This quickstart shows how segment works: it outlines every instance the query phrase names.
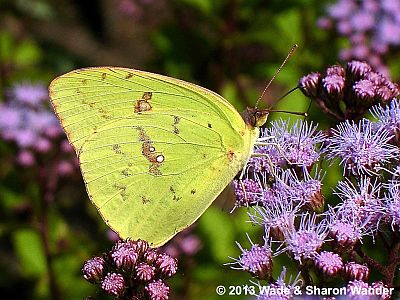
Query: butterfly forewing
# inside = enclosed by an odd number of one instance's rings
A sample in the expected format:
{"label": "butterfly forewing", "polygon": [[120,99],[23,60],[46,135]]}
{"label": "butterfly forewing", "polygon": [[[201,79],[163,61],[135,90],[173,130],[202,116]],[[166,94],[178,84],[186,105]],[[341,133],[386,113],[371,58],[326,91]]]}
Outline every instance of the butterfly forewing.
{"label": "butterfly forewing", "polygon": [[54,80],[49,88],[53,106],[80,160],[81,168],[89,196],[108,225],[120,234],[121,238],[145,239],[157,246],[163,244],[176,233],[193,223],[204,211],[243,166],[249,156],[257,134],[256,130],[248,128],[236,110],[220,96],[204,88],[172,78],[125,68],[89,68],[70,72]]}

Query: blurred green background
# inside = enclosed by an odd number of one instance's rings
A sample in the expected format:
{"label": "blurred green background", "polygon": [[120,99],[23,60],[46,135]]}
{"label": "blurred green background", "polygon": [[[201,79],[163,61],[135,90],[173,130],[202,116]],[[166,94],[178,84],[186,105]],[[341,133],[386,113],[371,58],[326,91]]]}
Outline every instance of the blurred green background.
{"label": "blurred green background", "polygon": [[[296,85],[300,77],[312,71],[321,70],[328,65],[339,62],[338,51],[348,44],[347,40],[331,31],[325,31],[317,27],[318,19],[323,16],[330,1],[312,0],[247,0],[114,0],[92,1],[64,0],[0,0],[0,103],[10,101],[10,95],[16,84],[39,84],[46,87],[53,78],[73,69],[90,66],[122,66],[155,72],[189,81],[218,92],[230,101],[239,111],[254,104],[294,43],[300,46],[267,91],[261,106],[297,111],[306,111],[310,102],[297,90],[276,104],[277,99]],[[87,197],[80,173],[75,170],[50,182],[53,175],[48,169],[62,154],[58,148],[64,137],[60,137],[53,145],[52,153],[34,153],[35,163],[28,165],[19,164],[16,158],[20,145],[6,139],[0,140],[0,288],[2,299],[82,299],[90,294],[97,299],[109,299],[82,278],[81,267],[84,261],[109,249],[113,244],[113,238]],[[259,228],[250,224],[244,210],[237,210],[230,214],[233,203],[232,191],[228,190],[203,215],[189,234],[198,239],[200,245],[194,253],[179,255],[179,272],[171,281],[171,299],[224,299],[214,293],[217,285],[242,285],[248,283],[249,275],[223,265],[241,253],[234,241],[238,241],[245,247],[249,246],[246,233],[256,242],[262,243],[262,233]],[[331,123],[312,104],[309,118],[324,128]],[[399,62],[391,64],[392,78],[398,78]],[[248,295],[225,298],[248,299]],[[334,183],[339,175],[328,178]],[[274,114],[272,118],[288,116]],[[49,102],[43,105],[50,111]],[[327,181],[325,190],[331,186]],[[276,267],[278,274],[282,268]]]}

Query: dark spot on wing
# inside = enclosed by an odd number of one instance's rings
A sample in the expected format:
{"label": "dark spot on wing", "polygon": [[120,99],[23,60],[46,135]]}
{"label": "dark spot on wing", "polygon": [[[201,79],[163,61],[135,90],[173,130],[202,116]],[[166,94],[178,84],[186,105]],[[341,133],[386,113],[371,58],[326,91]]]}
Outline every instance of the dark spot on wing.
{"label": "dark spot on wing", "polygon": [[152,92],[144,92],[143,96],[142,94],[142,99],[143,99],[147,101],[151,100],[152,98]]}
{"label": "dark spot on wing", "polygon": [[143,127],[139,126],[133,126],[133,128],[137,130],[139,135],[138,138],[139,142],[144,142],[150,139],[149,138],[149,137],[145,135],[145,132]]}
{"label": "dark spot on wing", "polygon": [[125,78],[125,79],[129,79],[129,78],[133,77],[133,73],[129,73],[131,72],[127,73],[126,77]]}
{"label": "dark spot on wing", "polygon": [[229,161],[231,162],[234,158],[235,157],[235,153],[231,150],[228,150],[227,156]]}
{"label": "dark spot on wing", "polygon": [[160,151],[156,151],[156,149],[153,145],[153,141],[150,138],[146,133],[143,127],[138,126],[134,127],[138,132],[138,139],[142,144],[142,154],[150,163],[151,164],[148,171],[151,175],[158,176],[162,175],[161,170],[160,172],[159,168],[165,160],[165,156]]}
{"label": "dark spot on wing", "polygon": [[111,119],[112,117],[110,113],[106,110],[102,108],[99,108],[98,111],[100,114],[102,118],[107,119]]}
{"label": "dark spot on wing", "polygon": [[179,124],[179,123],[181,119],[179,116],[174,116],[174,123],[175,125]]}
{"label": "dark spot on wing", "polygon": [[138,99],[134,108],[134,112],[136,113],[140,113],[144,111],[149,111],[153,108],[152,107],[149,102],[145,101],[147,100],[140,99],[139,100]]}
{"label": "dark spot on wing", "polygon": [[179,196],[176,196],[174,193],[173,198],[174,201],[178,201],[183,198]]}
{"label": "dark spot on wing", "polygon": [[156,164],[152,164],[149,169],[148,172],[153,175],[156,176],[161,176],[162,174],[158,167],[160,167]]}
{"label": "dark spot on wing", "polygon": [[112,150],[117,154],[123,154],[123,153],[119,144],[115,144],[112,146]]}
{"label": "dark spot on wing", "polygon": [[117,183],[116,182],[113,186],[113,188],[117,190],[122,198],[123,201],[126,201],[127,199],[127,194],[126,192],[127,186]]}
{"label": "dark spot on wing", "polygon": [[170,193],[171,191],[173,195],[173,200],[175,201],[179,201],[182,197],[176,195],[176,192],[174,188],[172,187],[174,186],[170,186],[169,191],[170,189]]}
{"label": "dark spot on wing", "polygon": [[146,204],[150,202],[150,199],[142,195],[141,198],[142,204]]}
{"label": "dark spot on wing", "polygon": [[178,125],[181,119],[179,119],[181,118],[177,116],[173,116],[174,118],[173,125],[172,123],[173,129],[173,133],[175,134],[179,134],[180,132],[180,131],[177,125]]}
{"label": "dark spot on wing", "polygon": [[136,104],[134,108],[134,112],[136,113],[140,113],[146,111],[150,111],[152,108],[151,104],[148,102],[151,100],[152,96],[152,92],[145,92],[142,96],[142,98],[137,100],[136,99]]}
{"label": "dark spot on wing", "polygon": [[208,128],[212,128],[212,124],[210,123],[208,123]]}
{"label": "dark spot on wing", "polygon": [[133,175],[133,173],[131,169],[130,168],[126,168],[121,172],[124,177],[129,177]]}
{"label": "dark spot on wing", "polygon": [[194,190],[193,188],[191,191],[191,194],[195,194],[196,192],[195,188]]}
{"label": "dark spot on wing", "polygon": [[82,99],[81,103],[85,105],[87,105],[91,108],[92,108],[96,105],[92,102],[89,102],[85,100],[87,99]]}
{"label": "dark spot on wing", "polygon": [[101,77],[103,81],[104,79],[105,81],[107,74],[106,73],[102,73]]}

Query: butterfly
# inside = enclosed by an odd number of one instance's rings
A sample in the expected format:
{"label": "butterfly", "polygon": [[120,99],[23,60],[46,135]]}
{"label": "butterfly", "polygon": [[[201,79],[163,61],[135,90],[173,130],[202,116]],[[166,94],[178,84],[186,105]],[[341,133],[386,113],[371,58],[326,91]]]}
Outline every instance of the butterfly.
{"label": "butterfly", "polygon": [[81,170],[89,197],[108,226],[118,233],[121,238],[145,239],[155,247],[164,244],[176,234],[196,221],[222,191],[243,168],[250,157],[259,134],[259,127],[267,121],[269,109],[247,108],[242,115],[223,97],[203,87],[173,78],[132,69],[116,67],[95,67],[71,71],[53,80],[49,87],[51,102],[63,128],[79,159]]}

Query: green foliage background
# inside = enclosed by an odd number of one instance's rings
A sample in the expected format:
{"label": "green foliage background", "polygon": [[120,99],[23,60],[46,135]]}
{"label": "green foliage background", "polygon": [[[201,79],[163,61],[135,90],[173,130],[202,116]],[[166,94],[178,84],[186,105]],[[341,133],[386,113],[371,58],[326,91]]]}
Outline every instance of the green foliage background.
{"label": "green foliage background", "polygon": [[[115,0],[92,1],[54,0],[0,0],[0,101],[4,100],[8,89],[17,82],[40,82],[46,85],[56,76],[79,67],[107,65],[130,67],[164,74],[196,83],[222,94],[240,110],[253,105],[294,43],[300,46],[267,91],[262,105],[293,111],[305,111],[310,102],[297,90],[278,103],[275,99],[297,85],[300,76],[338,62],[337,51],[347,43],[343,39],[319,29],[316,25],[317,19],[323,14],[329,1],[313,0],[288,1],[270,0],[164,0],[132,1],[139,9],[130,15],[123,11],[123,1]],[[80,175],[65,179],[58,184],[54,202],[45,204],[36,168],[22,168],[14,162],[16,146],[0,140],[0,289],[2,299],[80,299],[90,295],[98,299],[108,299],[81,277],[81,267],[84,261],[109,249],[113,244],[107,237],[107,228],[88,200]],[[226,191],[200,219],[194,231],[202,240],[202,249],[193,257],[180,257],[179,273],[170,281],[172,293],[171,299],[224,299],[214,293],[217,285],[242,285],[248,283],[250,276],[223,265],[240,253],[234,242],[238,241],[245,247],[249,246],[246,233],[256,242],[262,243],[262,235],[258,228],[246,223],[246,212],[238,210],[229,215],[232,203],[232,192]],[[312,105],[309,116],[324,128],[330,125],[329,121]],[[328,191],[341,174],[333,167],[324,188]],[[393,70],[399,70],[399,62],[390,63]],[[250,297],[242,295],[228,298],[245,299]],[[272,118],[287,117],[273,114]],[[50,270],[56,278],[50,278]],[[394,71],[391,77],[398,78]],[[281,271],[277,264],[274,269]]]}

